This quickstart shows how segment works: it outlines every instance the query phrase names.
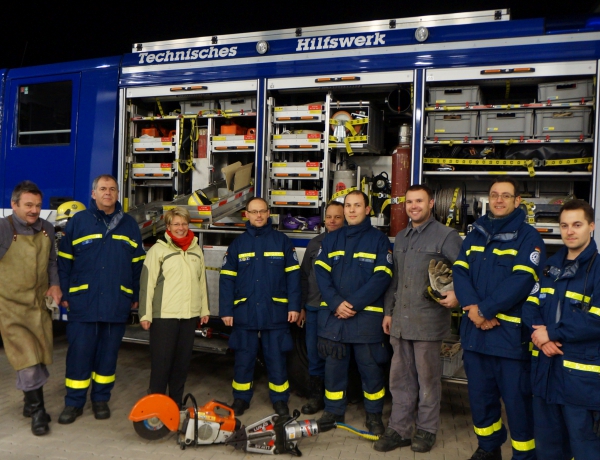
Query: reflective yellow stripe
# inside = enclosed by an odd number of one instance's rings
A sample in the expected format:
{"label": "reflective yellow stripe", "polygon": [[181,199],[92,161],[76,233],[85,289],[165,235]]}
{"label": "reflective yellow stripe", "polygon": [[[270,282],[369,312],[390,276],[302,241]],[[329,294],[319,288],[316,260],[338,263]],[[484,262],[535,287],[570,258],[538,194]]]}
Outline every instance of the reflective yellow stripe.
{"label": "reflective yellow stripe", "polygon": [[71,293],[76,292],[81,290],[85,290],[89,288],[89,285],[87,284],[86,284],[78,286],[69,288],[69,292]]}
{"label": "reflective yellow stripe", "polygon": [[555,289],[553,288],[542,288],[540,293],[553,294],[555,293]]}
{"label": "reflective yellow stripe", "polygon": [[589,313],[594,314],[600,316],[600,308],[596,307],[592,307],[589,309]]}
{"label": "reflective yellow stripe", "polygon": [[319,265],[320,266],[330,272],[332,270],[330,266],[324,262],[319,260],[315,261],[315,266]]}
{"label": "reflective yellow stripe", "polygon": [[66,387],[76,389],[85,389],[89,387],[91,382],[91,379],[83,380],[75,380],[66,378],[65,383]]}
{"label": "reflective yellow stripe", "polygon": [[327,307],[327,303],[324,301],[323,300],[320,304],[320,306],[324,306]]}
{"label": "reflective yellow stripe", "polygon": [[264,257],[284,257],[284,253],[282,252],[264,252]]}
{"label": "reflective yellow stripe", "polygon": [[233,389],[240,391],[246,391],[250,390],[252,386],[252,382],[246,383],[239,383],[234,380],[233,379],[232,384]]}
{"label": "reflective yellow stripe", "polygon": [[287,272],[289,272],[300,269],[300,266],[298,265],[293,265],[295,266],[286,267],[284,271]]}
{"label": "reflective yellow stripe", "polygon": [[532,356],[537,357],[539,356],[539,350],[531,350]]}
{"label": "reflective yellow stripe", "polygon": [[271,382],[269,382],[269,389],[275,392],[279,392],[280,393],[285,391],[289,389],[289,382],[287,381],[281,385],[277,385]]}
{"label": "reflective yellow stripe", "polygon": [[330,400],[340,400],[344,398],[344,393],[343,391],[335,392],[331,392],[326,389],[325,392],[325,398],[326,398]]}
{"label": "reflective yellow stripe", "polygon": [[120,288],[123,291],[130,294],[133,294],[133,290],[125,287],[126,286],[121,285]]}
{"label": "reflective yellow stripe", "polygon": [[486,247],[478,246],[471,246],[466,252],[467,257],[471,252],[484,252],[485,248]]}
{"label": "reflective yellow stripe", "polygon": [[84,241],[92,239],[100,239],[104,236],[101,234],[92,234],[87,236],[79,238],[73,241],[72,244],[73,246],[78,244]]}
{"label": "reflective yellow stripe", "polygon": [[483,428],[478,428],[474,426],[474,431],[477,435],[482,436],[489,436],[500,430],[502,427],[502,420],[500,419],[495,423],[491,426]]}
{"label": "reflective yellow stripe", "polygon": [[353,258],[359,258],[376,259],[376,254],[370,253],[358,252],[360,253],[354,253]]}
{"label": "reflective yellow stripe", "polygon": [[532,274],[536,282],[540,280],[539,279],[536,272],[533,268],[523,265],[516,265],[513,267],[513,271],[521,270],[524,271],[528,272]]}
{"label": "reflective yellow stripe", "polygon": [[368,306],[364,308],[364,311],[370,311],[383,313],[384,309],[382,307]]}
{"label": "reflective yellow stripe", "polygon": [[114,239],[124,241],[128,243],[129,243],[132,247],[137,248],[139,244],[132,240],[128,237],[124,235],[119,235],[113,234],[112,237]]}
{"label": "reflective yellow stripe", "polygon": [[363,392],[365,398],[371,400],[377,400],[383,398],[385,394],[385,388],[384,388],[378,392],[372,394],[365,392]]}
{"label": "reflective yellow stripe", "polygon": [[571,291],[566,291],[565,296],[565,297],[579,301],[586,302],[584,303],[588,303],[591,301],[591,297],[585,296],[584,298],[583,294],[578,293]]}
{"label": "reflective yellow stripe", "polygon": [[506,321],[520,324],[521,322],[521,318],[517,317],[508,316],[500,313],[495,316],[498,318]]}
{"label": "reflective yellow stripe", "polygon": [[563,363],[564,367],[577,370],[589,372],[600,373],[600,366],[596,365],[590,365],[564,360]]}
{"label": "reflective yellow stripe", "polygon": [[467,269],[468,271],[469,267],[469,264],[467,262],[459,260],[458,260],[454,262],[455,267],[456,265],[461,266]]}
{"label": "reflective yellow stripe", "polygon": [[147,257],[144,255],[141,256],[136,258],[134,258],[132,259],[132,263],[135,263],[143,260]]}
{"label": "reflective yellow stripe", "polygon": [[229,270],[221,270],[220,273],[222,275],[226,275],[235,276],[233,277],[237,276],[237,272]]}
{"label": "reflective yellow stripe", "polygon": [[328,258],[332,258],[338,256],[343,256],[345,255],[345,251],[341,250],[342,251],[338,251],[332,252],[328,254]]}
{"label": "reflective yellow stripe", "polygon": [[107,384],[112,383],[114,382],[116,377],[114,374],[110,376],[103,376],[93,372],[92,374],[92,378],[96,383],[103,384]]}
{"label": "reflective yellow stripe", "polygon": [[541,304],[540,303],[539,298],[538,298],[534,296],[528,296],[527,301],[534,303],[537,305]]}
{"label": "reflective yellow stripe", "polygon": [[238,305],[236,304],[243,302],[247,300],[247,298],[241,298],[243,299],[234,300],[234,305]]}
{"label": "reflective yellow stripe", "polygon": [[69,259],[74,260],[74,256],[60,251],[58,253],[59,258],[60,257],[61,257]]}
{"label": "reflective yellow stripe", "polygon": [[246,258],[255,257],[255,253],[253,252],[249,252],[251,253],[246,253],[238,254],[238,259],[242,259]]}
{"label": "reflective yellow stripe", "polygon": [[272,300],[279,302],[286,303],[288,303],[288,299],[286,298],[280,298],[272,297]]}
{"label": "reflective yellow stripe", "polygon": [[534,344],[531,342],[529,342],[528,349],[530,351],[534,350],[533,349]]}
{"label": "reflective yellow stripe", "polygon": [[383,271],[387,273],[391,276],[393,276],[393,274],[392,270],[385,266],[377,266],[374,268],[374,272],[381,271]]}
{"label": "reflective yellow stripe", "polygon": [[493,249],[493,254],[499,255],[500,256],[507,255],[511,255],[516,256],[518,253],[518,251],[513,249],[500,250],[498,249]]}
{"label": "reflective yellow stripe", "polygon": [[535,449],[535,441],[536,440],[532,439],[528,441],[519,441],[511,440],[512,446],[515,450],[522,451],[529,451]]}

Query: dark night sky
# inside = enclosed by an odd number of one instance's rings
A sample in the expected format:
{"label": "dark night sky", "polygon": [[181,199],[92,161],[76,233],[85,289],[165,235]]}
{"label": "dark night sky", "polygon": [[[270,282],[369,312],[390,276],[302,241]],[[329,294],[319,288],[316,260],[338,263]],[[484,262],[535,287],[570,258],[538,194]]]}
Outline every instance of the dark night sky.
{"label": "dark night sky", "polygon": [[575,17],[597,11],[600,0],[576,0],[568,2],[497,0],[488,1],[474,0],[443,1],[437,0],[356,1],[296,0],[273,1],[247,0],[212,1],[202,0],[185,1],[153,0],[123,1],[119,4],[103,1],[54,1],[39,5],[21,0],[11,0],[9,6],[3,6],[1,16],[5,25],[0,42],[0,69],[130,53],[132,43],[185,38],[343,23],[493,9],[498,8],[510,8],[513,20],[537,17],[556,18]]}

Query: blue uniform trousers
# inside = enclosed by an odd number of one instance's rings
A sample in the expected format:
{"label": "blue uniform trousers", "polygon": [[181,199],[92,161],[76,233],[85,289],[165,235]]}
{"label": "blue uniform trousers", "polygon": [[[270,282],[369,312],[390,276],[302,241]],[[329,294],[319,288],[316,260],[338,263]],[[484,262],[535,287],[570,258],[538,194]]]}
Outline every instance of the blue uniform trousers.
{"label": "blue uniform trousers", "polygon": [[479,446],[486,451],[491,451],[501,446],[507,440],[507,431],[502,422],[501,415],[501,398],[504,402],[512,439],[513,460],[536,460],[530,375],[530,363],[525,361],[483,354],[465,350],[463,355],[464,365],[468,381],[469,397],[475,433],[477,434]]}
{"label": "blue uniform trousers", "polygon": [[269,395],[272,403],[279,401],[289,402],[289,383],[287,379],[286,353],[292,349],[294,343],[288,329],[261,330],[259,338],[259,330],[236,329],[234,325],[229,341],[229,347],[235,351],[234,378],[232,385],[234,398],[238,398],[250,403],[253,395],[253,379],[256,359],[260,343],[262,343],[263,355],[267,371],[269,383]]}
{"label": "blue uniform trousers", "polygon": [[325,372],[325,360],[321,358],[318,352],[317,343],[318,342],[317,329],[318,314],[319,308],[308,305],[305,305],[306,316],[305,336],[308,360],[308,367],[309,375],[324,378]]}
{"label": "blue uniform trousers", "polygon": [[88,388],[92,386],[90,398],[93,402],[106,402],[110,400],[111,392],[114,385],[118,352],[126,327],[124,323],[84,322],[68,321],[66,331],[67,339],[69,344],[66,361],[66,390],[65,405],[82,408],[85,404]]}
{"label": "blue uniform trousers", "polygon": [[346,351],[345,355],[342,359],[327,356],[325,366],[325,411],[340,415],[345,414],[347,399],[346,388],[347,390],[349,364],[353,353],[361,377],[365,411],[369,413],[382,413],[384,403],[385,387],[384,376],[381,365],[388,360],[389,354],[383,343],[345,343]]}
{"label": "blue uniform trousers", "polygon": [[571,460],[574,456],[575,460],[600,460],[600,440],[592,430],[593,424],[592,412],[583,407],[557,404],[548,404],[543,398],[533,397],[533,404],[535,423],[535,439],[538,458],[545,460]]}

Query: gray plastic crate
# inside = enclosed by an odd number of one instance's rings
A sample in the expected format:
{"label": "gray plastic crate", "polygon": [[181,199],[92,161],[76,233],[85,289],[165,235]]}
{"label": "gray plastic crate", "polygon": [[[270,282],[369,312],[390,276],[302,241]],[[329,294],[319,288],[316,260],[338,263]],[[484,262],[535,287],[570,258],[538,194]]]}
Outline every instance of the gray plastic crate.
{"label": "gray plastic crate", "polygon": [[584,79],[586,80],[567,81],[559,82],[543,83],[538,85],[538,102],[546,102],[550,99],[550,102],[580,102],[581,100],[590,101],[593,99],[593,83],[592,79]]}
{"label": "gray plastic crate", "polygon": [[578,138],[582,135],[586,138],[590,136],[592,131],[590,122],[591,116],[591,108],[584,108],[580,109],[556,110],[547,109],[535,111],[535,136],[541,138],[548,136],[552,138]]}
{"label": "gray plastic crate", "polygon": [[489,111],[482,111],[480,117],[480,137],[484,139],[490,138],[495,139],[519,139],[520,137],[529,138],[533,137],[533,109],[519,110]]}
{"label": "gray plastic crate", "polygon": [[249,97],[241,97],[225,99],[220,100],[220,105],[222,110],[227,111],[240,112],[238,111],[251,112],[255,112],[257,106],[256,101],[256,97]]}
{"label": "gray plastic crate", "polygon": [[180,101],[181,113],[184,115],[195,115],[202,111],[215,109],[215,101],[211,100],[197,100],[193,101]]}
{"label": "gray plastic crate", "polygon": [[437,105],[444,106],[452,105],[463,106],[467,104],[472,105],[476,105],[480,104],[482,100],[479,86],[463,86],[459,87],[429,87],[429,106],[433,106]]}
{"label": "gray plastic crate", "polygon": [[[440,357],[443,366],[442,375],[448,377],[452,377],[460,367],[462,364],[463,350],[461,347],[456,353],[450,356],[444,356],[443,351]],[[443,350],[452,346],[456,343],[455,341],[445,340],[443,341],[442,350]]]}
{"label": "gray plastic crate", "polygon": [[433,112],[428,114],[427,121],[427,138],[431,140],[437,138],[440,140],[464,140],[464,138],[473,139],[477,138],[477,130],[478,112],[474,111],[462,111],[460,112]]}

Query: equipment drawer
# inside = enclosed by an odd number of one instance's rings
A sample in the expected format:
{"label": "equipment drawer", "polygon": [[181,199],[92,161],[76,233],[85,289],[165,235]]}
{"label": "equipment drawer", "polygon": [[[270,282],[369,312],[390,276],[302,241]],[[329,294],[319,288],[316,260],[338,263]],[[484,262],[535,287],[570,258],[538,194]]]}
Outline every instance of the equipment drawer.
{"label": "equipment drawer", "polygon": [[586,79],[584,80],[557,82],[538,84],[538,102],[545,102],[550,101],[551,103],[558,102],[572,102],[591,101],[593,97],[593,83],[592,79]]}
{"label": "equipment drawer", "polygon": [[582,135],[587,138],[591,135],[591,125],[590,121],[591,115],[591,108],[584,108],[580,109],[558,110],[536,110],[535,133],[536,137],[555,137],[578,138]]}
{"label": "equipment drawer", "polygon": [[427,139],[444,139],[463,140],[464,138],[473,139],[477,138],[477,120],[478,112],[463,111],[465,112],[437,112],[429,113],[427,119]]}
{"label": "equipment drawer", "polygon": [[482,111],[480,125],[480,136],[485,139],[489,138],[496,139],[517,139],[521,137],[530,138],[533,136],[533,110],[506,110],[497,112],[493,111]]}
{"label": "equipment drawer", "polygon": [[434,106],[438,105],[442,106],[455,105],[459,106],[472,105],[477,105],[481,104],[481,92],[479,86],[464,86],[462,87],[431,87],[429,90],[429,99],[428,106]]}

